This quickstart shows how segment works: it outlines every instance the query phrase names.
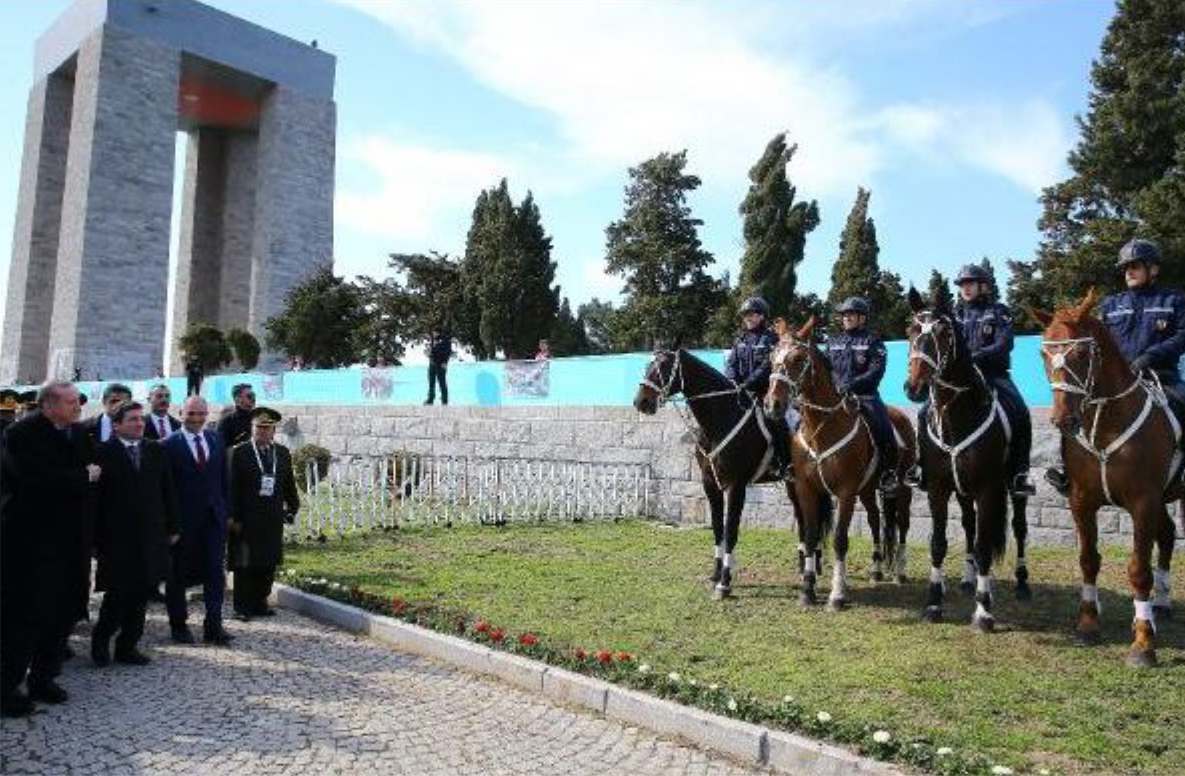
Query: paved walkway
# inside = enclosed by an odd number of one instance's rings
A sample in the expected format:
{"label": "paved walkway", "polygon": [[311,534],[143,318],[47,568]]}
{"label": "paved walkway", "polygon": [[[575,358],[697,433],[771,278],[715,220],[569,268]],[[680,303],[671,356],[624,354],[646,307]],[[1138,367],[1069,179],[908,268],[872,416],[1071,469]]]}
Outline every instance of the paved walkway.
{"label": "paved walkway", "polygon": [[736,774],[753,772],[730,761],[638,729],[556,705],[539,696],[337,631],[282,610],[278,617],[229,625],[237,637],[231,649],[171,644],[160,605],[153,605],[143,645],[155,660],[150,666],[95,668],[89,658],[89,629],[72,639],[79,656],[68,663],[60,683],[72,694],[69,704],[44,709],[31,718],[0,722],[0,772],[7,776],[23,774],[395,774]]}

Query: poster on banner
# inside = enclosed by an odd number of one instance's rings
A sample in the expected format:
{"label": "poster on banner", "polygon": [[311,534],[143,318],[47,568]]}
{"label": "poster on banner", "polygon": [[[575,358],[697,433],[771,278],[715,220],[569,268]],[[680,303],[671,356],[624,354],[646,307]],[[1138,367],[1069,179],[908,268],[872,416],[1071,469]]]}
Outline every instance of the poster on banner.
{"label": "poster on banner", "polygon": [[378,400],[390,399],[393,392],[394,379],[392,370],[385,368],[366,368],[362,371],[361,382],[361,392],[363,397],[367,399]]}
{"label": "poster on banner", "polygon": [[263,382],[263,392],[265,400],[274,401],[281,401],[284,397],[284,373],[278,373],[276,374],[265,374]]}
{"label": "poster on banner", "polygon": [[531,360],[529,361],[509,361],[504,364],[504,391],[507,396],[518,397],[547,397],[550,392],[550,360]]}

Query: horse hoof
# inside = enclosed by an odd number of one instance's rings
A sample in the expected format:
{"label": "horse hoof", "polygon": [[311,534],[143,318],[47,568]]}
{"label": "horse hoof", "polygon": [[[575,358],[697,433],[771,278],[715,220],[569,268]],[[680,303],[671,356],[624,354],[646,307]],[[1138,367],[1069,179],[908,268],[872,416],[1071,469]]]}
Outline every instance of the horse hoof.
{"label": "horse hoof", "polygon": [[713,591],[713,598],[716,600],[723,600],[732,596],[732,588],[716,585]]}
{"label": "horse hoof", "polygon": [[842,611],[848,607],[848,601],[844,598],[830,598],[828,601],[828,610],[832,612],[838,612]]}
{"label": "horse hoof", "polygon": [[961,581],[959,585],[960,592],[967,596],[973,596],[975,592],[975,583],[968,581]]}
{"label": "horse hoof", "polygon": [[931,623],[940,623],[944,621],[944,615],[942,607],[931,605],[925,608],[923,612],[923,619]]}
{"label": "horse hoof", "polygon": [[995,631],[994,618],[987,616],[973,618],[971,626],[974,631],[981,633],[991,633]]}
{"label": "horse hoof", "polygon": [[798,597],[798,601],[799,605],[805,608],[816,606],[817,601],[815,593],[812,591],[801,591]]}
{"label": "horse hoof", "polygon": [[879,583],[884,580],[884,575],[882,571],[878,570],[873,570],[870,575],[871,582]]}
{"label": "horse hoof", "polygon": [[1154,668],[1158,664],[1155,652],[1154,650],[1133,650],[1129,654],[1126,660],[1127,665],[1137,668]]}
{"label": "horse hoof", "polygon": [[1087,631],[1081,630],[1077,630],[1075,634],[1075,641],[1079,646],[1088,647],[1097,646],[1101,640],[1100,632],[1097,630],[1091,630]]}
{"label": "horse hoof", "polygon": [[1032,599],[1032,591],[1030,586],[1026,583],[1018,583],[1016,590],[1016,600],[1021,601],[1028,601]]}
{"label": "horse hoof", "polygon": [[1172,609],[1168,606],[1154,606],[1153,611],[1156,622],[1172,620]]}

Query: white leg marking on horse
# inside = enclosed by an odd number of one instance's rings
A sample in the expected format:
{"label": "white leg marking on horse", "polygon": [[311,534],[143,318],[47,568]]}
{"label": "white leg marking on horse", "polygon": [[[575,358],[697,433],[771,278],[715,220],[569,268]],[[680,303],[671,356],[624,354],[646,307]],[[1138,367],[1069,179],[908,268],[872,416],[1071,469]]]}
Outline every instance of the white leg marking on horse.
{"label": "white leg marking on horse", "polygon": [[1155,631],[1156,628],[1154,610],[1151,601],[1146,601],[1134,600],[1135,620],[1144,620],[1150,623]]}
{"label": "white leg marking on horse", "polygon": [[830,596],[831,600],[840,600],[846,597],[846,561],[836,561],[833,571],[832,591]]}
{"label": "white leg marking on horse", "polygon": [[972,619],[976,621],[983,620],[990,620],[994,619],[993,615],[986,609],[982,603],[977,602],[976,606],[976,610]]}
{"label": "white leg marking on horse", "polygon": [[735,563],[735,557],[734,553],[725,553],[723,561],[723,565],[728,569],[733,570],[736,568]]}
{"label": "white leg marking on horse", "polygon": [[991,595],[992,589],[992,579],[991,575],[977,575],[976,585],[977,593]]}
{"label": "white leg marking on horse", "polygon": [[805,557],[804,568],[804,573],[808,575],[814,575],[816,572],[816,559],[813,553],[808,555]]}
{"label": "white leg marking on horse", "polygon": [[714,555],[715,559],[722,559],[725,554],[724,548],[717,544],[714,548]]}
{"label": "white leg marking on horse", "polygon": [[1101,605],[1099,599],[1097,586],[1093,585],[1083,585],[1081,589],[1081,600],[1086,603],[1095,605],[1096,612],[1101,613]]}
{"label": "white leg marking on horse", "polygon": [[1171,606],[1171,586],[1169,569],[1153,569],[1153,601],[1155,606],[1167,608]]}
{"label": "white leg marking on horse", "polygon": [[977,575],[977,567],[973,556],[969,554],[965,558],[963,574],[961,582],[965,584],[973,584]]}
{"label": "white leg marking on horse", "polygon": [[937,584],[944,587],[944,577],[943,570],[938,567],[931,567],[930,580],[931,584]]}

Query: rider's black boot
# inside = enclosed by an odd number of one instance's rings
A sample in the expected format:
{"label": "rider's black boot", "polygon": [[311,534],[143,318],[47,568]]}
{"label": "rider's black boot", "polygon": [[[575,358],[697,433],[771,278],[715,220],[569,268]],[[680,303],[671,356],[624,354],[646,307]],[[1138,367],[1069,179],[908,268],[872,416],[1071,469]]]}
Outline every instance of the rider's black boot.
{"label": "rider's black boot", "polygon": [[1045,481],[1049,484],[1062,496],[1068,496],[1069,484],[1068,478],[1062,468],[1052,467],[1048,467],[1045,473]]}

